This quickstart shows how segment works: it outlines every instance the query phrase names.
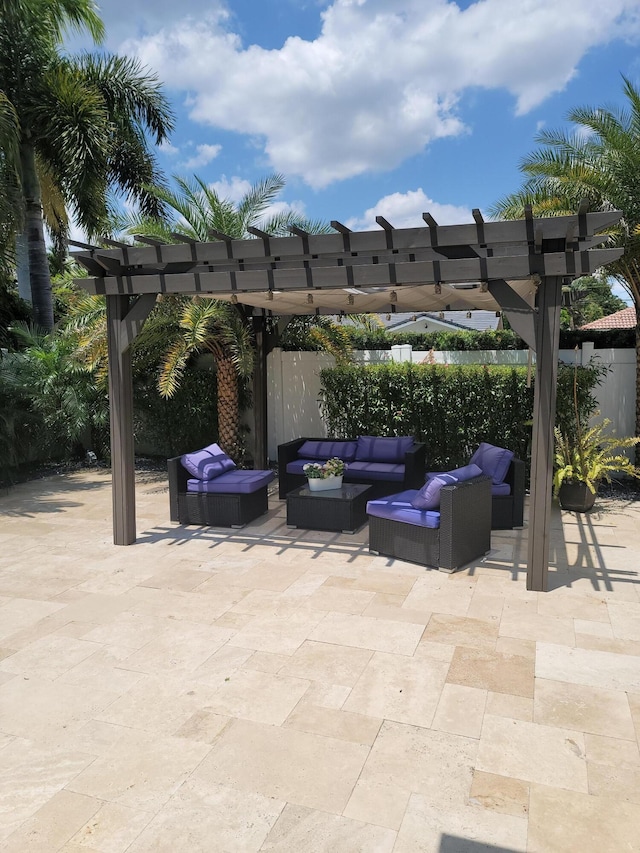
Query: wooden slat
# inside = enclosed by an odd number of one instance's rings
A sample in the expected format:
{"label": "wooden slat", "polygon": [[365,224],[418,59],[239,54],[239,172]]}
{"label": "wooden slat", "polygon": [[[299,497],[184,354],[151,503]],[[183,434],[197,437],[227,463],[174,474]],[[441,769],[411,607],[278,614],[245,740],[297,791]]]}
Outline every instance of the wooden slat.
{"label": "wooden slat", "polygon": [[[301,236],[294,235],[269,238],[270,256],[265,255],[265,241],[258,239],[232,240],[227,244],[221,241],[195,244],[197,260],[201,263],[224,262],[228,257],[249,262],[260,258],[271,261],[276,257],[300,257],[303,250]],[[425,249],[435,245],[433,232],[437,232],[437,243],[440,247],[469,246],[478,245],[478,226],[475,222],[471,224],[403,229],[393,229],[393,245],[397,250]],[[309,252],[314,255],[343,254],[346,258],[352,252],[383,252],[387,250],[387,231],[377,230],[361,232],[346,232],[349,240],[349,252],[344,252],[344,234],[309,235]],[[104,257],[110,257],[124,265],[129,264],[137,266],[158,263],[158,253],[162,262],[177,262],[191,260],[191,248],[183,243],[165,245],[152,248],[138,246],[102,251]],[[523,220],[482,223],[484,244],[497,251],[501,245],[528,241],[527,221]],[[577,216],[532,219],[539,241],[564,239],[568,233],[578,227],[579,220]],[[578,232],[582,238],[595,234],[615,224],[622,215],[617,211],[585,214],[586,230]]]}

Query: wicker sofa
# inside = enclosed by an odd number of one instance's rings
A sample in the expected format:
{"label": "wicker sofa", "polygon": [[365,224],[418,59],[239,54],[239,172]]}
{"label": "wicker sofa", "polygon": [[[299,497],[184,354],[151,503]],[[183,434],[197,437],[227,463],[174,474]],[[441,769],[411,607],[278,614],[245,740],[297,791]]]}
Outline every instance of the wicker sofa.
{"label": "wicker sofa", "polygon": [[437,510],[428,511],[415,508],[412,503],[418,493],[416,489],[369,501],[367,507],[369,522],[369,552],[415,563],[427,567],[435,567],[444,572],[450,573],[488,552],[491,544],[491,479],[482,475],[465,481],[442,486]]}
{"label": "wicker sofa", "polygon": [[426,447],[409,436],[395,437],[360,436],[356,439],[312,438],[298,438],[278,446],[279,497],[284,500],[289,492],[307,482],[302,468],[309,462],[323,462],[332,457],[337,457],[348,463],[344,476],[344,482],[366,484],[371,486],[370,498],[386,495],[402,489],[419,488],[424,481]]}

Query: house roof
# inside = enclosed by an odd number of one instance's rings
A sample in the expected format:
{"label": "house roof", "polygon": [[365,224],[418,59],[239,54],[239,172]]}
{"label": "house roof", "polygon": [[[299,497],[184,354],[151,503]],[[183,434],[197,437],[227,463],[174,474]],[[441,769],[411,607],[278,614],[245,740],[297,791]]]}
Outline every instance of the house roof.
{"label": "house roof", "polygon": [[495,330],[498,326],[501,317],[496,316],[496,311],[488,310],[476,310],[462,311],[445,310],[438,312],[405,312],[388,315],[380,314],[382,325],[390,332],[397,332],[414,323],[433,321],[445,327],[450,327],[454,330],[474,331]]}
{"label": "house roof", "polygon": [[636,311],[635,307],[628,307],[612,314],[598,319],[582,326],[580,328],[586,330],[591,330],[626,329],[635,328],[636,324]]}

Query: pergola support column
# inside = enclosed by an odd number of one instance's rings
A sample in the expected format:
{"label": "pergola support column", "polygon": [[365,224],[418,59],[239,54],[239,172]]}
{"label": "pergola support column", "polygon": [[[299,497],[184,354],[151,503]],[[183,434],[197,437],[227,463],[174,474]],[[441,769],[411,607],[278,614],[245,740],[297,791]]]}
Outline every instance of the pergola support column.
{"label": "pergola support column", "polygon": [[536,373],[534,395],[530,502],[528,550],[527,590],[547,591],[553,475],[554,428],[556,407],[556,385],[557,379],[562,277],[544,277],[541,282],[537,297],[538,315],[536,325]]}
{"label": "pergola support column", "polygon": [[130,308],[130,296],[106,296],[111,447],[113,526],[113,540],[115,545],[131,545],[136,539],[134,438],[133,433],[133,394],[130,346],[143,324],[155,302],[156,294],[144,294],[134,301]]}
{"label": "pergola support column", "polygon": [[255,342],[255,350],[256,356],[253,378],[254,443],[255,450],[254,467],[263,469],[267,467],[267,374],[265,318],[264,314],[252,317]]}

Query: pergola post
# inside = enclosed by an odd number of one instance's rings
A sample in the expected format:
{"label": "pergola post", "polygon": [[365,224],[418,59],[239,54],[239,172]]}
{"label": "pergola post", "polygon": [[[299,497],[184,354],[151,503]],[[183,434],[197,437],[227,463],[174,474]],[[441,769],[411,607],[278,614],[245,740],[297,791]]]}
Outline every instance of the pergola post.
{"label": "pergola post", "polygon": [[536,369],[534,394],[531,476],[529,520],[527,590],[546,592],[547,588],[550,536],[553,471],[554,430],[556,406],[556,387],[558,368],[558,357],[562,277],[543,277],[537,293],[536,352]]}
{"label": "pergola post", "polygon": [[256,355],[253,378],[254,445],[255,449],[254,467],[263,469],[267,467],[267,377],[265,315],[254,315],[252,319],[255,342],[255,351]]}
{"label": "pergola post", "polygon": [[107,295],[106,299],[111,450],[113,523],[113,539],[115,545],[131,545],[136,539],[134,437],[133,432],[133,393],[131,359],[131,346],[156,301],[156,294],[143,294],[130,304],[130,297],[125,295]]}
{"label": "pergola post", "polygon": [[122,324],[129,310],[129,296],[106,296],[109,375],[109,388],[112,478],[113,540],[115,545],[128,545],[134,543],[136,538],[134,446],[133,435],[133,397],[130,347],[122,347]]}

